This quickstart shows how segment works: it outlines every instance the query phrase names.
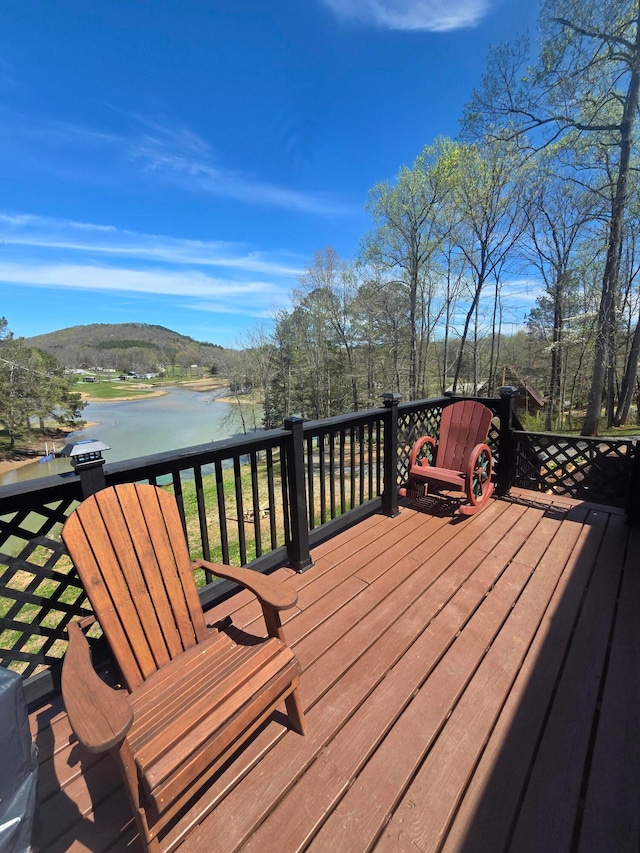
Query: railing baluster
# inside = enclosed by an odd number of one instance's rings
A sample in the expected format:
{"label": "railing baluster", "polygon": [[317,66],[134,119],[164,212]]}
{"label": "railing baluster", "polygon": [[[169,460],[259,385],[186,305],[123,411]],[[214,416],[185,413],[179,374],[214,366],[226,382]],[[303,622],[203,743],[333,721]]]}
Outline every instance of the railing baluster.
{"label": "railing baluster", "polygon": [[375,465],[376,477],[376,488],[372,496],[381,494],[382,488],[381,486],[382,482],[382,473],[384,461],[384,455],[382,449],[382,444],[381,425],[379,421],[375,426],[376,446],[376,456],[377,464]]}
{"label": "railing baluster", "polygon": [[253,508],[254,534],[256,557],[262,556],[261,525],[261,510],[259,498],[257,462],[257,454],[253,450],[250,455],[251,475],[252,500]]}
{"label": "railing baluster", "polygon": [[[200,534],[202,546],[202,555],[205,560],[210,560],[210,553],[205,501],[202,471],[201,466],[196,466],[194,470],[196,493],[197,506]],[[208,584],[214,578],[208,571],[206,574]]]}
{"label": "railing baluster", "polygon": [[336,517],[336,504],[335,481],[335,432],[332,430],[329,434],[329,476],[330,498],[330,518],[333,519]]}
{"label": "railing baluster", "polygon": [[174,471],[172,474],[172,483],[174,496],[178,505],[179,512],[185,536],[188,542],[188,535],[186,517],[184,507],[184,499],[182,487],[182,483],[179,471]]}
{"label": "railing baluster", "polygon": [[283,511],[284,533],[285,542],[288,548],[291,541],[290,506],[288,486],[289,478],[286,453],[281,449],[281,491]]}
{"label": "railing baluster", "polygon": [[223,470],[221,460],[217,459],[214,466],[215,472],[217,501],[218,507],[218,515],[220,526],[221,549],[222,561],[223,564],[230,564],[230,555],[229,548],[228,529],[226,513],[226,500],[224,488]]}
{"label": "railing baluster", "polygon": [[345,434],[344,430],[341,430],[339,436],[339,476],[340,480],[339,484],[340,490],[340,515],[344,514],[346,510],[345,472]]}
{"label": "railing baluster", "polygon": [[359,494],[360,504],[364,503],[365,495],[365,472],[366,468],[365,445],[365,429],[364,425],[358,426],[359,454],[360,459],[359,470]]}
{"label": "railing baluster", "polygon": [[246,562],[246,540],[244,518],[244,507],[242,487],[242,478],[240,466],[240,458],[236,455],[233,460],[234,480],[235,496],[237,520],[238,536],[240,563],[243,564]]}
{"label": "railing baluster", "polygon": [[[367,430],[368,456],[368,498],[370,501],[373,497],[373,483],[374,455],[373,450],[374,446],[373,435],[373,422],[369,422]],[[376,460],[376,466],[378,461]]]}
{"label": "railing baluster", "polygon": [[326,524],[326,494],[325,471],[325,434],[321,433],[318,438],[319,462],[320,497],[320,521],[321,525]]}
{"label": "railing baluster", "polygon": [[355,430],[352,426],[349,431],[350,441],[350,469],[351,473],[350,484],[350,509],[354,508],[356,504],[356,465]]}
{"label": "railing baluster", "polygon": [[309,436],[306,441],[307,471],[308,514],[309,522],[309,529],[312,530],[315,528],[315,499],[314,476],[314,464],[313,441],[313,437]]}
{"label": "railing baluster", "polygon": [[268,500],[270,509],[269,514],[270,538],[271,549],[274,550],[277,548],[277,534],[275,494],[274,474],[273,455],[272,448],[268,447],[266,451],[267,479]]}

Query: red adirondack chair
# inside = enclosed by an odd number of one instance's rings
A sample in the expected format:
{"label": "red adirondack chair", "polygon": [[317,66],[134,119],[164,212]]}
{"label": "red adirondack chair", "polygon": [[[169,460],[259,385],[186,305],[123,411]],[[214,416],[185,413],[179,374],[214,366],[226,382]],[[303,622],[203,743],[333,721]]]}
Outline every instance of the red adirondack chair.
{"label": "red adirondack chair", "polygon": [[490,409],[478,402],[465,400],[450,404],[443,409],[440,426],[440,435],[437,443],[431,436],[424,436],[415,442],[410,453],[407,486],[399,490],[401,495],[426,495],[430,484],[443,488],[455,488],[466,493],[467,503],[461,504],[457,511],[463,515],[474,514],[493,494],[492,471],[492,453],[486,442],[493,415]]}
{"label": "red adirondack chair", "polygon": [[[284,640],[279,611],[295,606],[297,592],[257,573],[199,560],[191,564],[176,501],[171,494],[151,485],[124,484],[102,490],[82,503],[68,519],[61,534],[121,670],[127,690],[111,690],[92,669],[88,644],[81,630],[93,617],[69,624],[69,644],[62,671],[62,689],[71,727],[88,752],[111,752],[121,766],[144,849],[160,851],[159,840],[189,800],[199,791],[202,816],[212,804],[206,802],[207,782],[283,701],[293,728],[303,734],[306,726],[297,690],[301,666]],[[266,637],[207,627],[192,572],[200,566],[251,589],[261,603],[266,623]]]}

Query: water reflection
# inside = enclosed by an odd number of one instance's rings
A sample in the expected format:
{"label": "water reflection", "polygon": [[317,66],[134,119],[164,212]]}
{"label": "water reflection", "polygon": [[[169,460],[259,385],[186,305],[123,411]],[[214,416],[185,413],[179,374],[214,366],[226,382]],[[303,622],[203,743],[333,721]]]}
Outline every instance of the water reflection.
{"label": "water reflection", "polygon": [[[82,414],[84,419],[98,425],[70,434],[69,441],[100,438],[112,449],[104,453],[107,462],[119,461],[223,439],[241,431],[242,423],[235,405],[219,401],[211,402],[211,395],[182,388],[169,389],[164,396],[131,401],[89,403]],[[72,471],[69,459],[54,458],[50,461],[30,463],[0,475],[0,485]],[[58,443],[55,449],[59,452],[63,445]]]}

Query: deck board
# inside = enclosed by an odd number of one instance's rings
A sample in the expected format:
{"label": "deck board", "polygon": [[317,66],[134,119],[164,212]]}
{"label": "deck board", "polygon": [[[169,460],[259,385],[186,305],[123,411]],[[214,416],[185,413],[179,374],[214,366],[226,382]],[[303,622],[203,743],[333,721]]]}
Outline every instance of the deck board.
{"label": "deck board", "polygon": [[[306,738],[287,730],[280,714],[259,732],[209,786],[207,800],[197,803],[183,820],[192,830],[180,853],[298,851],[421,850],[470,851],[562,849],[636,849],[640,835],[640,749],[636,737],[640,714],[640,689],[635,674],[640,646],[637,614],[640,603],[640,533],[627,527],[620,511],[516,491],[510,501],[493,500],[480,513],[463,521],[405,506],[397,518],[372,517],[313,549],[314,566],[302,574],[280,569],[277,579],[299,590],[298,605],[287,614],[285,632],[304,667],[300,691],[309,726]],[[33,730],[41,747],[40,825],[35,850],[134,853],[138,850],[127,801],[110,761],[83,754],[58,703],[31,715]],[[260,632],[260,610],[246,593],[240,593],[209,612],[209,622],[231,614],[236,627]]]}
{"label": "deck board", "polygon": [[[491,731],[509,694],[527,650],[527,641],[537,629],[571,548],[566,532],[558,524],[554,534],[542,522],[536,530],[547,529],[554,554],[545,571],[537,571],[518,598],[511,613],[482,661],[436,743],[397,808],[378,849],[391,849],[402,834],[422,850],[438,850],[457,810],[460,798],[470,781],[487,739],[487,732]],[[451,743],[456,745],[456,762],[450,759]],[[414,802],[420,802],[422,806],[416,816]]]}
{"label": "deck board", "polygon": [[640,610],[640,531],[634,530],[631,536],[626,561],[626,568],[621,589],[606,681],[592,759],[578,849],[582,853],[595,853],[604,849],[626,850],[636,848],[640,832],[640,742],[637,735],[640,730],[640,680],[632,675],[638,668],[638,614]]}
{"label": "deck board", "polygon": [[512,848],[518,851],[535,851],[548,844],[559,850],[567,850],[571,847],[583,778],[602,677],[624,555],[621,536],[623,521],[616,517],[609,523],[586,593],[582,610],[549,713],[549,719],[535,761],[514,832]]}
{"label": "deck board", "polygon": [[[561,527],[562,540],[558,545],[570,551],[558,581],[516,678],[467,789],[462,796],[462,800],[442,849],[451,852],[457,850],[473,851],[502,850],[506,848],[521,792],[526,780],[549,700],[555,686],[564,651],[571,631],[586,576],[592,565],[589,557],[584,557],[586,540],[593,537],[593,529],[576,524]],[[553,548],[548,551],[541,569],[557,564],[561,567],[567,553]]]}

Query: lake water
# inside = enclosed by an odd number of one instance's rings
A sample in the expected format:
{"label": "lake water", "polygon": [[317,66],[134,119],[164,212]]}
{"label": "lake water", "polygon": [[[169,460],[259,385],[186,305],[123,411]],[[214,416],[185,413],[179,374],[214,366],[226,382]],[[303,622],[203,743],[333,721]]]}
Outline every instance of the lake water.
{"label": "lake water", "polygon": [[[242,425],[237,406],[219,401],[212,402],[211,394],[173,387],[163,396],[130,401],[89,403],[82,412],[83,419],[98,425],[70,434],[68,441],[74,442],[86,439],[100,439],[111,447],[103,454],[108,463],[186,447],[222,439],[242,431]],[[17,468],[0,476],[0,486],[72,470],[68,458],[56,459],[46,462],[37,462]],[[55,450],[60,451],[65,444],[57,442]]]}

